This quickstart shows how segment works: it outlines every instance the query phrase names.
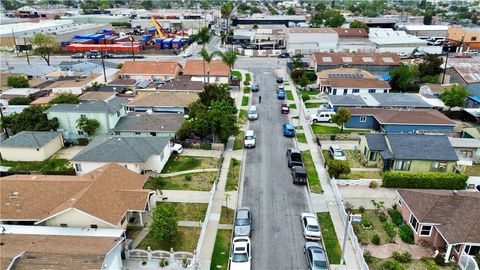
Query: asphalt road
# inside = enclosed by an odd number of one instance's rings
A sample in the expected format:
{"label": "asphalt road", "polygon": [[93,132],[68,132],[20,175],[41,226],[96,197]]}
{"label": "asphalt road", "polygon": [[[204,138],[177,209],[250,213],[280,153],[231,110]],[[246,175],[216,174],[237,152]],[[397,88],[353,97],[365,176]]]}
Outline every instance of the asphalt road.
{"label": "asphalt road", "polygon": [[[252,104],[258,103],[258,96],[262,95],[262,103],[258,104],[259,120],[250,123],[249,128],[255,130],[257,141],[256,148],[247,150],[246,159],[244,186],[242,206],[248,206],[252,209],[253,229],[251,240],[252,244],[252,268],[257,270],[306,269],[306,264],[303,252],[304,238],[302,232],[300,220],[300,213],[308,211],[305,186],[293,185],[285,154],[286,149],[293,146],[293,139],[284,137],[281,130],[282,124],[288,121],[288,117],[280,112],[281,101],[277,100],[275,90],[276,86],[274,69],[276,60],[272,59],[267,60],[251,59],[249,70],[254,73],[254,78],[260,87],[260,92],[253,94]],[[238,64],[243,68],[243,63]]]}

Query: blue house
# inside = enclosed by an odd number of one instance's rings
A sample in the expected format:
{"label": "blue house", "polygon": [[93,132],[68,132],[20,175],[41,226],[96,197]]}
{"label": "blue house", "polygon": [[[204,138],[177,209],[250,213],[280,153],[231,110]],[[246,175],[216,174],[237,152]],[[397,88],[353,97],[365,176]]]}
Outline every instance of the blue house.
{"label": "blue house", "polygon": [[421,110],[389,109],[359,108],[351,108],[352,117],[346,122],[345,127],[350,128],[372,129],[384,133],[412,133],[424,131],[435,132],[452,132],[456,125],[456,123],[438,111],[433,109]]}

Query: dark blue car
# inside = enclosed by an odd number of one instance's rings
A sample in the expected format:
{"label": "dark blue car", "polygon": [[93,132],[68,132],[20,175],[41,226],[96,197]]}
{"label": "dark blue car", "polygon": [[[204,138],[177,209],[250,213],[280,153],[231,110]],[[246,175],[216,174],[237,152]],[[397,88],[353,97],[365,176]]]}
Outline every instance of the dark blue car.
{"label": "dark blue car", "polygon": [[278,99],[281,100],[285,100],[285,91],[278,91],[277,96]]}
{"label": "dark blue car", "polygon": [[283,134],[286,137],[294,137],[295,135],[295,129],[293,125],[287,123],[285,124],[284,124],[282,128]]}

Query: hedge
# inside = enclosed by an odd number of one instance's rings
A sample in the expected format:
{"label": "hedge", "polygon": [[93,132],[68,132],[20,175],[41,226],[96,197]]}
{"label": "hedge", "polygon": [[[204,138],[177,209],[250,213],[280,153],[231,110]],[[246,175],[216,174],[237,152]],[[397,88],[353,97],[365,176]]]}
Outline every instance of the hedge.
{"label": "hedge", "polygon": [[383,178],[383,186],[389,188],[407,188],[430,189],[439,189],[458,190],[465,189],[467,184],[468,176],[464,174],[452,173],[425,172],[421,173],[400,172],[394,171],[389,171],[384,173]]}

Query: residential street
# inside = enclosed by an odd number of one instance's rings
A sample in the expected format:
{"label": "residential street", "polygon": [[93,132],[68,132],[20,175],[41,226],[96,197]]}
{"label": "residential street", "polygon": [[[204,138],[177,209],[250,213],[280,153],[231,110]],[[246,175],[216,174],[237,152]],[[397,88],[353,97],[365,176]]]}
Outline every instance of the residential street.
{"label": "residential street", "polygon": [[[258,96],[262,95],[262,103],[258,104],[259,120],[250,123],[249,128],[255,130],[257,141],[256,149],[247,150],[242,206],[251,207],[253,220],[252,247],[252,269],[305,269],[306,265],[303,253],[303,245],[305,241],[303,237],[300,220],[300,213],[308,210],[306,186],[293,185],[285,154],[286,149],[293,146],[293,139],[284,137],[281,130],[282,124],[288,121],[288,116],[280,113],[281,101],[276,98],[276,86],[274,70],[276,59],[268,59],[270,64],[262,59],[250,60],[249,70],[253,73],[254,81],[259,83],[260,92],[253,94],[253,104],[258,103]],[[239,61],[243,69],[242,61]]]}

